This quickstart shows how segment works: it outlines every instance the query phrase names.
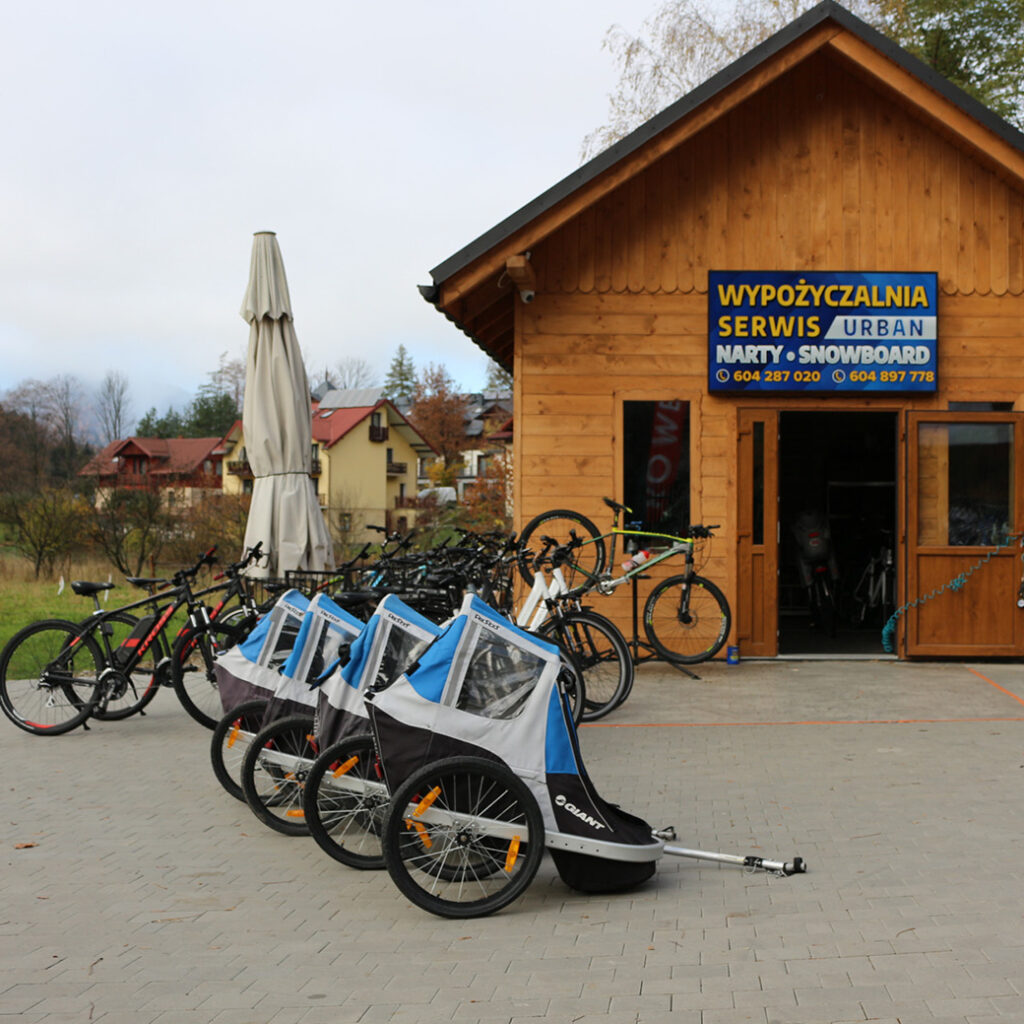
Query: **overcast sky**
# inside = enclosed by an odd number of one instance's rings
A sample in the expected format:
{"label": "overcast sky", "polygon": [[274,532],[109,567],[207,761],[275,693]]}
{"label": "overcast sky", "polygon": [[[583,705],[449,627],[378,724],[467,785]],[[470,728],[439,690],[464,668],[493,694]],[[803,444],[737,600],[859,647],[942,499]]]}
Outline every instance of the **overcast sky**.
{"label": "overcast sky", "polygon": [[135,414],[187,401],[225,353],[243,356],[249,331],[237,312],[246,286],[253,231],[276,230],[287,270],[298,337],[311,370],[357,355],[384,373],[398,345],[404,342],[417,365],[442,361],[465,388],[482,386],[487,360],[477,348],[420,297],[416,285],[429,282],[429,270],[577,167],[582,138],[604,121],[617,72],[601,41],[613,22],[635,32],[655,3],[603,0],[520,0],[514,3],[397,0],[384,4],[291,0],[176,0],[170,4],[62,0],[46,4],[6,2],[0,82],[3,139],[0,154],[0,394],[24,379],[72,373],[94,387],[109,369],[120,369],[133,382]]}

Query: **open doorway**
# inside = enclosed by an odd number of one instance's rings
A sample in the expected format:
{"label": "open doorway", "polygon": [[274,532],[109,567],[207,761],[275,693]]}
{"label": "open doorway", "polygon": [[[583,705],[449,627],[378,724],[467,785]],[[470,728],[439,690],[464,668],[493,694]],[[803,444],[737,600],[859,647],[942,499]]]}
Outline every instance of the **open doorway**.
{"label": "open doorway", "polygon": [[895,555],[897,496],[897,414],[889,412],[782,412],[779,416],[779,654],[881,654],[881,629],[895,607],[896,562]]}

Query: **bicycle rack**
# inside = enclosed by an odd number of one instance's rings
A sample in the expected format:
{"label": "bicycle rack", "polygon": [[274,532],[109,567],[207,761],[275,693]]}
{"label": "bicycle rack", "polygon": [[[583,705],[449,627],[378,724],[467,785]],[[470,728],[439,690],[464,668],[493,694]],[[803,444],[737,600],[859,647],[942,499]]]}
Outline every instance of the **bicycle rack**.
{"label": "bicycle rack", "polygon": [[[670,666],[694,680],[700,680],[701,677],[682,665],[660,657],[652,645],[640,639],[639,634],[638,595],[637,585],[639,580],[651,578],[643,574],[638,574],[631,577],[630,581],[632,594],[632,638],[627,640],[627,646],[630,650],[632,660],[634,665],[649,661],[661,661]],[[648,653],[640,654],[641,649]]]}

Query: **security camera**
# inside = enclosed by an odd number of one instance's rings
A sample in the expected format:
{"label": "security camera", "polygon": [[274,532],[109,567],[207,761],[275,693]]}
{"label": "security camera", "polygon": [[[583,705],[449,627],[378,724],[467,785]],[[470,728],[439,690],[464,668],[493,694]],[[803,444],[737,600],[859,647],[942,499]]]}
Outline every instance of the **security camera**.
{"label": "security camera", "polygon": [[531,303],[535,297],[535,291],[531,289],[524,289],[519,292],[522,301],[527,304]]}

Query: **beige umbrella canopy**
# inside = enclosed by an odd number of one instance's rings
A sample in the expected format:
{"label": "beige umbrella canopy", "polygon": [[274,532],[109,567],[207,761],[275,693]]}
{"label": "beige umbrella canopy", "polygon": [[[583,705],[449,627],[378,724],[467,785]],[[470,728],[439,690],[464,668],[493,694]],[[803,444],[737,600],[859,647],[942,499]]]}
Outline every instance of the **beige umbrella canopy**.
{"label": "beige umbrella canopy", "polygon": [[311,408],[308,380],[295,334],[285,270],[275,234],[269,231],[255,234],[247,292],[240,313],[250,325],[243,421],[246,452],[255,478],[244,544],[248,547],[261,541],[270,553],[269,563],[257,570],[257,574],[278,576],[295,569],[323,570],[334,566],[333,550],[310,473],[312,466]]}

